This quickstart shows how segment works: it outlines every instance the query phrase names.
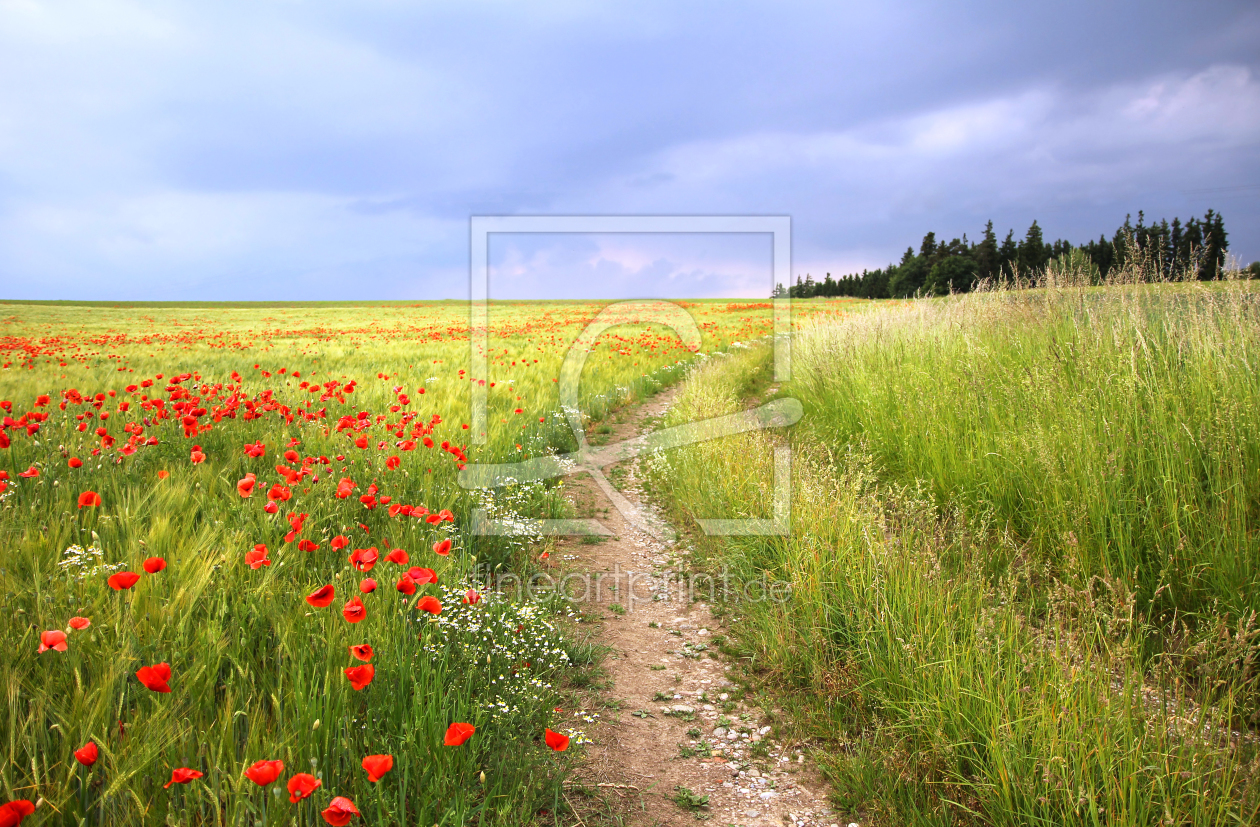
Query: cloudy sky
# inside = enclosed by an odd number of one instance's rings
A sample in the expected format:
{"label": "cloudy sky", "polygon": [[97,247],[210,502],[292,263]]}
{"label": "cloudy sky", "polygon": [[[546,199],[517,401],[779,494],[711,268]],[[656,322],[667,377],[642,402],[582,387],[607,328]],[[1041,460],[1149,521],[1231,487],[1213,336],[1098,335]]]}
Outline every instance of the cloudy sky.
{"label": "cloudy sky", "polygon": [[[979,235],[987,218],[1019,235],[1036,218],[1048,237],[1082,241],[1114,230],[1127,213],[1183,219],[1215,207],[1224,214],[1233,253],[1245,262],[1260,259],[1260,8],[1253,2],[1029,3],[795,3],[403,2],[399,0],[155,2],[0,0],[0,298],[161,299],[455,298],[468,295],[469,215],[790,215],[795,273],[841,273],[885,264],[931,229],[944,238]],[[770,289],[768,236],[493,236],[491,297],[765,295]]]}

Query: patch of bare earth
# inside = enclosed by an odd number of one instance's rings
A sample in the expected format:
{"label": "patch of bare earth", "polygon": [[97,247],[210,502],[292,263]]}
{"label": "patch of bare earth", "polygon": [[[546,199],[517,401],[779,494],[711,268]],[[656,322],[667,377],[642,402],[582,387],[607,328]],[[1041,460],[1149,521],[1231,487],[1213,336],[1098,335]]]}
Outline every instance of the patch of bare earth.
{"label": "patch of bare earth", "polygon": [[[639,463],[634,460],[602,470],[639,514],[647,532],[626,519],[588,474],[568,480],[566,490],[579,516],[597,518],[614,536],[599,540],[566,538],[556,545],[548,561],[553,575],[569,574],[569,590],[587,616],[601,622],[596,640],[610,649],[604,663],[609,682],[604,694],[587,696],[587,710],[568,711],[592,740],[573,786],[596,792],[612,821],[632,825],[694,825],[701,821],[725,825],[833,825],[839,822],[826,803],[824,788],[804,746],[780,736],[778,711],[758,708],[745,701],[742,689],[728,676],[728,665],[716,642],[729,632],[712,613],[703,587],[690,594],[678,567],[684,556],[670,527],[647,502],[638,483]],[[670,391],[616,415],[611,430],[592,439],[610,444],[640,435],[667,409],[676,392]],[[596,724],[580,724],[594,715]]]}

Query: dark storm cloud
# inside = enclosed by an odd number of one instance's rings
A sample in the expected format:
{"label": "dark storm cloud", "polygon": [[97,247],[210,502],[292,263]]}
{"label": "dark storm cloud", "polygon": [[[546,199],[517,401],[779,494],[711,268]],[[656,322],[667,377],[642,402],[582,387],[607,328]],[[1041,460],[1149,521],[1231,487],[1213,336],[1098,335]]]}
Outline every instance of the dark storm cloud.
{"label": "dark storm cloud", "polygon": [[[1235,255],[1260,259],[1260,65],[1260,13],[1250,3],[1034,4],[900,4],[892,8],[827,4],[453,4],[445,8],[382,1],[349,4],[11,3],[0,6],[0,272],[6,297],[231,298],[454,297],[466,293],[469,214],[791,214],[798,272],[882,265],[930,229],[946,237],[979,233],[987,219],[1018,234],[1036,217],[1049,235],[1083,242],[1144,208],[1152,218],[1223,210]],[[639,250],[604,245],[592,260],[619,267],[621,288],[729,293],[749,269],[721,255],[688,259],[686,245]],[[563,294],[585,284],[579,267]]]}

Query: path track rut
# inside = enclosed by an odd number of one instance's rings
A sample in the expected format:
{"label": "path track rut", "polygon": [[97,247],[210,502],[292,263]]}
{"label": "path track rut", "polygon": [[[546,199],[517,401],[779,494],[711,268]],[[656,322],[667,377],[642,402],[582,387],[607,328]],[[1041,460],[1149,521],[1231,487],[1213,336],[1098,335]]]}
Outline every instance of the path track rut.
{"label": "path track rut", "polygon": [[[604,708],[572,714],[599,713],[598,723],[589,728],[588,762],[578,774],[578,784],[598,787],[629,827],[696,825],[700,820],[723,826],[805,825],[827,827],[840,823],[826,803],[824,788],[803,744],[779,738],[779,712],[752,706],[727,672],[729,664],[713,640],[729,633],[704,598],[693,602],[677,572],[686,570],[684,550],[677,544],[675,531],[642,494],[640,460],[631,460],[617,472],[612,465],[602,470],[644,517],[650,533],[628,523],[588,475],[568,480],[565,492],[581,516],[595,516],[614,536],[593,544],[577,538],[562,539],[551,556],[552,575],[575,571],[588,576],[574,582],[589,583],[585,614],[604,618],[596,640],[610,649],[604,665],[612,684],[603,697]],[[677,394],[676,387],[614,416],[609,444],[646,433],[668,408]],[[677,801],[683,788],[708,799],[707,806],[689,809]],[[701,587],[697,596],[708,598],[708,590]]]}

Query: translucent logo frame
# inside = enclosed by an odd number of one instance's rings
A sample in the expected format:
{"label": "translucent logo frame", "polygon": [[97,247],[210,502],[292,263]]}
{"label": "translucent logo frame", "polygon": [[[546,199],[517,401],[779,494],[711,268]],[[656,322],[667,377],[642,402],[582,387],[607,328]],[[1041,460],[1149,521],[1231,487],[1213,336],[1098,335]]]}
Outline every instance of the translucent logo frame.
{"label": "translucent logo frame", "polygon": [[[470,464],[459,473],[458,482],[464,489],[479,489],[588,473],[629,524],[650,535],[657,534],[637,508],[608,482],[602,468],[643,454],[745,432],[795,424],[803,414],[799,400],[781,397],[751,410],[658,430],[620,443],[594,448],[588,445],[578,402],[579,380],[589,349],[603,331],[620,324],[657,323],[676,331],[686,345],[698,348],[702,339],[693,319],[680,305],[663,299],[615,302],[603,308],[568,349],[558,379],[561,405],[578,445],[578,451],[502,464]],[[471,218],[470,303],[470,364],[472,377],[488,377],[489,235],[499,233],[760,233],[772,235],[772,286],[790,283],[791,261],[790,218],[783,216],[475,216]],[[697,519],[702,529],[709,535],[786,535],[790,529],[791,448],[778,446],[774,452],[773,516],[769,519]],[[473,512],[473,533],[480,535],[610,535],[610,530],[594,519],[544,519],[508,522],[491,519],[482,508]],[[774,382],[790,379],[791,341],[791,300],[788,296],[773,297]],[[473,381],[471,421],[472,444],[486,443],[488,385]]]}

